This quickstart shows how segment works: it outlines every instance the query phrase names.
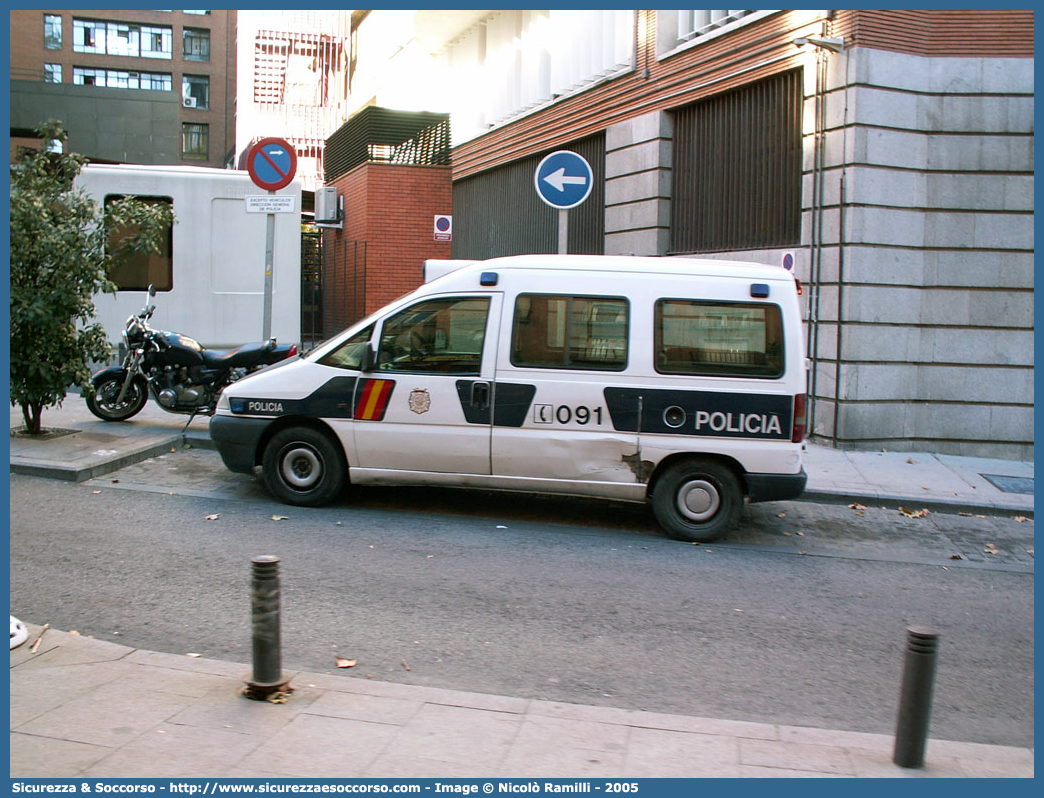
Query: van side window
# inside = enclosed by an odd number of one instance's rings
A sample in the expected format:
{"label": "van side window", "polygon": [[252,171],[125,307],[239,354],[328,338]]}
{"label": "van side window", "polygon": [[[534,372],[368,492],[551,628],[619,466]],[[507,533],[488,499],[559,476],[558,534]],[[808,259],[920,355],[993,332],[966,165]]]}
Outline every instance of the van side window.
{"label": "van side window", "polygon": [[377,359],[377,369],[383,371],[469,375],[480,374],[482,352],[490,301],[488,297],[456,297],[425,300],[405,308],[386,320],[381,333]]}
{"label": "van side window", "polygon": [[627,366],[628,302],[623,298],[524,294],[516,299],[512,336],[511,363],[516,366],[525,367],[621,371]]}
{"label": "van side window", "polygon": [[366,345],[369,341],[375,326],[371,324],[353,335],[336,348],[319,358],[317,362],[323,365],[352,370],[359,370],[362,365],[362,358]]}
{"label": "van side window", "polygon": [[681,299],[662,299],[657,302],[655,313],[655,336],[656,368],[658,372],[671,374],[776,378],[783,375],[784,351],[782,316],[779,306],[770,304],[715,302]]}

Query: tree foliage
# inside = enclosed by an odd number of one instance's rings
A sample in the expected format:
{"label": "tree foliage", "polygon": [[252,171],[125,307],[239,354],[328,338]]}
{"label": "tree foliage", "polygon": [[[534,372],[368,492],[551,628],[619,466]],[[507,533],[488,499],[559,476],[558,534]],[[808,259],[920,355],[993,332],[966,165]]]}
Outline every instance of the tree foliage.
{"label": "tree foliage", "polygon": [[[101,292],[115,293],[116,287],[108,278],[111,268],[137,252],[157,252],[173,218],[168,206],[148,204],[129,198],[110,203],[104,208],[72,183],[88,161],[84,156],[63,152],[67,136],[60,122],[50,120],[36,130],[44,145],[40,150],[22,150],[12,162],[10,181],[10,396],[12,405],[20,405],[27,431],[37,435],[41,430],[42,408],[61,404],[70,386],[89,387],[91,362],[105,362],[111,354],[105,331],[94,319],[93,297]],[[113,230],[130,231],[112,245],[107,240]]]}

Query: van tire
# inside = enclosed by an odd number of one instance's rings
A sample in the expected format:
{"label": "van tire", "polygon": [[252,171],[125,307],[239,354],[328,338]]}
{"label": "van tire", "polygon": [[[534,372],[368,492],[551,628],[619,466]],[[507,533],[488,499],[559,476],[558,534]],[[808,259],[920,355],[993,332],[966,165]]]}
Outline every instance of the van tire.
{"label": "van tire", "polygon": [[347,471],[343,457],[337,445],[324,433],[308,427],[290,427],[276,433],[265,447],[262,464],[262,471],[265,484],[273,495],[285,503],[298,506],[320,506],[337,497],[343,490]]}
{"label": "van tire", "polygon": [[737,520],[742,503],[742,491],[735,473],[727,466],[714,460],[692,458],[669,465],[655,485],[651,503],[654,516],[670,537],[691,542],[712,542],[724,536]]}

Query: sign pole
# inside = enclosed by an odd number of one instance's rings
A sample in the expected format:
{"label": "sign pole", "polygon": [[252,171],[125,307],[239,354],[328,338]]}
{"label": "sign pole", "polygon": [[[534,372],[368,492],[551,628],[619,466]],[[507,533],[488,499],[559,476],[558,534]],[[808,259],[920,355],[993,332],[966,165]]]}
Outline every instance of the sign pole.
{"label": "sign pole", "polygon": [[568,209],[562,209],[559,211],[558,230],[558,254],[563,255],[568,253]]}
{"label": "sign pole", "polygon": [[[263,319],[262,340],[266,341],[271,337],[274,249],[275,213],[267,213],[266,218],[266,243],[263,311]],[[275,191],[269,191],[269,195],[275,195]]]}
{"label": "sign pole", "polygon": [[[267,341],[271,337],[272,321],[275,216],[278,211],[274,197],[277,191],[291,183],[296,173],[297,156],[293,147],[285,139],[270,137],[261,140],[251,146],[247,156],[247,169],[254,184],[260,188],[268,191],[270,207],[266,209],[266,243],[262,327],[262,338]],[[248,213],[250,207],[248,197]]]}

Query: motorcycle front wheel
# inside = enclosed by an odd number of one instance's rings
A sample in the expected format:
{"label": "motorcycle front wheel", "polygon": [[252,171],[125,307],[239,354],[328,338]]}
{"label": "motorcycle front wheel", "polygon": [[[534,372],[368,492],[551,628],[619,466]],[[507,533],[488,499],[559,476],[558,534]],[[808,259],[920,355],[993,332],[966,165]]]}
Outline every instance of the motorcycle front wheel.
{"label": "motorcycle front wheel", "polygon": [[117,402],[125,380],[121,376],[113,375],[103,379],[95,385],[94,394],[86,398],[88,409],[100,419],[108,421],[122,421],[130,418],[140,412],[146,403],[148,396],[146,386],[139,380],[133,380],[127,389],[122,402]]}

